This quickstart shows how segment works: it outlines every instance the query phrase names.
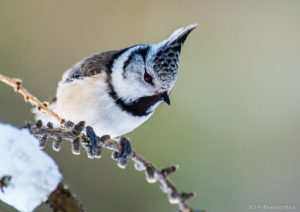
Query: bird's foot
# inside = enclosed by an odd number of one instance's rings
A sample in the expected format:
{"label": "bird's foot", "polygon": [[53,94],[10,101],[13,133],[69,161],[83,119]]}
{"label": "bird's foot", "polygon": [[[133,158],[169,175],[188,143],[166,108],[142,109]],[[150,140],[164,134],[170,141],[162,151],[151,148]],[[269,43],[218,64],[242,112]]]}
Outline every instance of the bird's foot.
{"label": "bird's foot", "polygon": [[119,141],[121,148],[119,152],[114,152],[112,156],[113,159],[118,161],[118,166],[121,168],[125,168],[127,164],[127,162],[132,152],[131,144],[128,138],[124,137],[121,137],[119,140]]}
{"label": "bird's foot", "polygon": [[98,140],[97,136],[92,127],[88,126],[86,128],[86,135],[89,139],[89,144],[84,147],[87,148],[88,157],[92,159],[93,158],[100,158],[101,156],[101,145],[98,144]]}

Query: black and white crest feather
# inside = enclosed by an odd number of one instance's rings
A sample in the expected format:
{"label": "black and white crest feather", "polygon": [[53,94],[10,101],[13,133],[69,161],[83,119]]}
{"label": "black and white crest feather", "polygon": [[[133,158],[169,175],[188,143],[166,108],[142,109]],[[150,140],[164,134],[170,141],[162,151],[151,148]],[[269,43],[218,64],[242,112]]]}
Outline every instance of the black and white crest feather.
{"label": "black and white crest feather", "polygon": [[181,28],[175,31],[169,38],[162,42],[162,44],[159,48],[157,52],[154,56],[154,67],[153,65],[154,71],[158,73],[158,75],[162,81],[171,81],[176,79],[178,67],[179,58],[182,46],[184,43],[187,37],[192,30],[196,28],[197,24],[192,24],[185,28]]}

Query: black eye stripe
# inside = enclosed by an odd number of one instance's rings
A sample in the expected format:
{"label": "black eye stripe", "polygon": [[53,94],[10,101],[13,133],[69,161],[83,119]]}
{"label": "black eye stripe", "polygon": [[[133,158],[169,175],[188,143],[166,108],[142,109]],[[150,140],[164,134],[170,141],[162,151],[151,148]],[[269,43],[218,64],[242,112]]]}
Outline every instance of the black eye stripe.
{"label": "black eye stripe", "polygon": [[146,57],[148,53],[149,49],[149,46],[148,46],[144,48],[140,48],[132,52],[124,63],[123,66],[123,70],[125,70],[133,58],[135,54],[137,54],[141,56],[143,60],[145,65],[146,65]]}
{"label": "black eye stripe", "polygon": [[125,70],[129,64],[132,59],[133,59],[133,54],[131,54],[124,63],[123,66],[123,70]]}
{"label": "black eye stripe", "polygon": [[137,53],[141,55],[144,61],[145,64],[146,62],[146,57],[148,53],[149,49],[149,46],[145,47],[147,48],[141,48],[137,50]]}

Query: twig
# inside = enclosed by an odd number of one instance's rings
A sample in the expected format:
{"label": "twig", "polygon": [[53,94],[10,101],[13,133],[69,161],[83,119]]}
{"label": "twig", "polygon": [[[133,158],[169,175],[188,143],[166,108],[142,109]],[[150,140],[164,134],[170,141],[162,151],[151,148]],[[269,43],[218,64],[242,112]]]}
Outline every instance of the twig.
{"label": "twig", "polygon": [[[161,188],[163,192],[167,194],[170,204],[178,204],[180,211],[194,211],[186,204],[186,200],[191,198],[196,194],[192,192],[188,193],[183,192],[179,193],[177,190],[175,184],[167,177],[178,170],[178,166],[172,166],[162,169],[157,168],[156,166],[134,151],[132,151],[129,158],[134,162],[135,167],[137,171],[144,171],[146,176],[147,181],[150,183],[154,183],[157,181],[161,184]],[[38,127],[36,126],[32,126],[30,127],[32,134],[36,136],[40,141],[40,146],[43,148],[46,144],[47,139],[51,137],[54,141],[52,146],[54,150],[58,151],[60,148],[55,145],[57,140],[61,140],[61,138],[70,141],[72,145],[72,150],[73,154],[79,154],[79,148],[74,146],[79,144],[75,141],[80,141],[85,150],[90,158],[94,156],[90,154],[91,150],[91,146],[88,141],[86,136],[82,133],[77,134],[72,131],[67,130],[62,128],[54,128],[42,126],[40,122],[37,122]],[[121,147],[119,143],[110,139],[109,137],[97,137],[97,145],[102,147],[113,151],[113,153],[121,151]],[[127,164],[119,164],[121,167]],[[101,153],[97,156],[101,158]],[[75,147],[77,149],[74,153]],[[125,162],[123,161],[119,161],[119,162]]]}
{"label": "twig", "polygon": [[50,194],[46,203],[51,208],[56,212],[60,211],[65,212],[84,212],[82,205],[80,205],[78,201],[65,185],[64,186],[61,182],[56,189]]}
{"label": "twig", "polygon": [[24,98],[25,102],[29,102],[39,110],[55,120],[56,121],[60,123],[63,126],[66,122],[65,120],[51,110],[48,109],[48,105],[47,104],[42,102],[33,95],[23,87],[22,82],[20,79],[14,79],[9,77],[3,76],[5,75],[0,74],[0,81],[1,81],[14,88],[15,92],[17,92],[21,94]]}
{"label": "twig", "polygon": [[[39,138],[41,146],[45,145],[48,137],[54,138],[57,143],[53,145],[55,150],[60,150],[59,145],[63,138],[64,139],[71,141],[72,145],[73,154],[79,154],[79,141],[81,144],[88,153],[89,157],[101,157],[101,147],[111,150],[114,152],[120,152],[121,148],[120,143],[112,140],[107,136],[101,137],[97,137],[99,151],[96,155],[91,152],[91,148],[89,140],[85,134],[81,132],[84,127],[84,123],[79,123],[76,125],[72,124],[68,127],[68,123],[72,123],[65,120],[51,110],[43,103],[30,93],[21,85],[21,81],[4,76],[0,74],[0,80],[14,88],[16,92],[20,93],[24,97],[25,101],[29,101],[32,105],[37,106],[39,110],[60,123],[62,128],[53,128],[50,122],[47,127],[43,126],[41,122],[36,124],[34,127],[30,127],[33,134]],[[180,211],[185,212],[190,212],[195,211],[185,203],[196,194],[192,192],[188,193],[182,192],[183,193],[178,192],[173,182],[169,179],[169,175],[176,171],[178,167],[173,166],[162,169],[157,168],[154,164],[147,160],[142,156],[132,150],[132,151],[129,157],[134,163],[136,170],[145,172],[146,178],[149,183],[154,183],[157,181],[161,184],[161,188],[164,193],[166,193],[171,204],[177,204]],[[127,161],[119,161],[121,166],[125,165]]]}

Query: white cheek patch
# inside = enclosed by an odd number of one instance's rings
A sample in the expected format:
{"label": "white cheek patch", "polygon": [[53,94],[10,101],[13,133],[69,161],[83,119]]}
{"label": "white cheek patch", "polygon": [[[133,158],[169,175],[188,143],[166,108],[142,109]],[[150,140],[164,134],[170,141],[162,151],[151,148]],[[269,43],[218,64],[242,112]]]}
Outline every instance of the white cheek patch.
{"label": "white cheek patch", "polygon": [[[131,48],[117,59],[112,68],[112,73],[111,77],[112,81],[112,84],[118,96],[122,97],[123,100],[128,103],[129,102],[133,100],[137,99],[143,96],[148,96],[153,95],[150,91],[149,87],[143,85],[138,81],[141,80],[130,76],[130,73],[126,73],[127,76],[124,80],[124,74],[123,76],[124,70],[124,62],[128,60],[133,51],[134,51],[141,47],[139,46]],[[133,66],[131,71],[136,72],[141,70],[137,70],[139,67],[138,63]],[[144,64],[141,64],[140,68],[142,68],[143,68]]]}

